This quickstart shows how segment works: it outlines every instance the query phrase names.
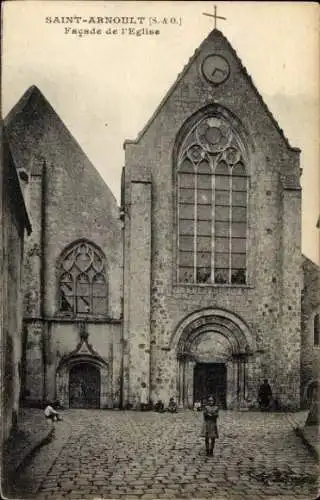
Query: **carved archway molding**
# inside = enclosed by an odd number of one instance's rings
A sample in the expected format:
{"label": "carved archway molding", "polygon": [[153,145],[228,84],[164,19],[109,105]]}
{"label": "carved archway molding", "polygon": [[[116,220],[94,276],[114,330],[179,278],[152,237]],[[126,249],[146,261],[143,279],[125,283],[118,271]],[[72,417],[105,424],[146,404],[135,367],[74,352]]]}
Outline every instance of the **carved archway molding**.
{"label": "carved archway molding", "polygon": [[214,331],[223,335],[229,340],[235,351],[242,352],[252,353],[256,351],[256,344],[248,326],[240,317],[226,310],[218,308],[206,308],[192,313],[183,319],[177,326],[170,340],[169,345],[170,349],[177,352],[185,350],[183,346],[190,344],[198,334],[208,331]]}
{"label": "carved archway molding", "polygon": [[[196,364],[200,359],[197,355],[193,357],[193,347],[203,335],[210,334],[224,337],[230,346],[230,351],[223,361],[227,368],[226,401],[228,408],[237,407],[245,400],[248,394],[248,365],[252,356],[256,351],[256,345],[248,326],[240,317],[226,310],[218,308],[206,308],[192,313],[183,319],[177,326],[171,338],[169,346],[172,352],[176,354],[177,362],[177,399],[180,405],[189,407],[193,405],[194,389],[194,371]],[[211,354],[205,362],[216,363],[217,359],[214,341]]]}
{"label": "carved archway molding", "polygon": [[62,358],[59,363],[56,372],[56,389],[57,399],[63,407],[68,408],[69,406],[69,373],[71,368],[77,365],[84,363],[91,364],[100,370],[100,409],[110,405],[109,396],[110,392],[109,387],[109,368],[108,364],[92,347],[87,338],[84,335],[75,350]]}

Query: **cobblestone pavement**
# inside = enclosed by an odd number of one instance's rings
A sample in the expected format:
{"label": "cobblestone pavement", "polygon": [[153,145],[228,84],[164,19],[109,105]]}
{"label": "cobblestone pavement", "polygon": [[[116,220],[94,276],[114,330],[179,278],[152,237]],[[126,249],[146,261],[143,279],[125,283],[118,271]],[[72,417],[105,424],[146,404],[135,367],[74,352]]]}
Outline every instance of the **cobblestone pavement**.
{"label": "cobblestone pavement", "polygon": [[[245,499],[279,498],[316,499],[317,495],[316,462],[295,434],[285,414],[233,412],[221,412],[219,420],[220,437],[217,441],[213,457],[207,457],[204,452],[204,443],[200,435],[202,414],[186,410],[175,415],[150,413],[83,410],[69,410],[64,414],[71,423],[71,432],[54,463],[42,483],[37,495],[37,499],[79,498],[132,499],[184,498]],[[36,459],[42,464],[51,456],[50,443],[40,451]],[[24,474],[36,473],[34,462]],[[63,441],[63,425],[58,431]]]}

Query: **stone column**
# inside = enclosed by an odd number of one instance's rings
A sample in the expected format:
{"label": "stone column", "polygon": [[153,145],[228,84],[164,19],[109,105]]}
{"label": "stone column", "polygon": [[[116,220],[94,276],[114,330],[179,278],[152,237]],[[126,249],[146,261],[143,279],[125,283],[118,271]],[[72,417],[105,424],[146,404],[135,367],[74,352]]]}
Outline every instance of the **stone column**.
{"label": "stone column", "polygon": [[234,362],[233,360],[226,362],[227,370],[227,391],[226,398],[227,408],[229,408],[232,404],[236,396],[236,388],[235,367]]}
{"label": "stone column", "polygon": [[273,378],[277,381],[276,391],[280,389],[282,405],[294,408],[300,407],[300,366],[301,344],[301,298],[302,280],[301,231],[301,191],[299,183],[298,174],[294,175],[282,175],[282,259],[281,321],[280,326],[281,330],[277,335],[276,349],[281,354],[278,359],[277,372]]}
{"label": "stone column", "polygon": [[100,408],[111,408],[112,406],[112,401],[110,398],[109,376],[109,375],[107,367],[101,367],[100,370]]}
{"label": "stone column", "polygon": [[28,341],[25,355],[26,365],[25,381],[26,401],[41,403],[43,402],[44,394],[44,376],[43,353],[43,325],[41,321],[33,321],[27,324],[28,332]]}
{"label": "stone column", "polygon": [[186,382],[185,380],[186,387],[186,391],[185,406],[188,407],[193,406],[193,400],[194,378],[194,370],[195,362],[192,360],[188,360],[185,365],[186,371]]}
{"label": "stone column", "polygon": [[151,176],[147,170],[132,168],[131,173],[130,198],[130,264],[129,287],[129,312],[128,331],[129,365],[129,398],[131,403],[135,405],[139,403],[142,381],[146,384],[147,390],[150,395],[150,307],[151,285]]}
{"label": "stone column", "polygon": [[57,398],[60,404],[65,408],[69,408],[69,371],[66,366],[64,366],[57,372],[56,377],[56,390]]}
{"label": "stone column", "polygon": [[179,407],[183,406],[183,361],[179,359],[177,361],[177,391],[176,400],[178,404]]}

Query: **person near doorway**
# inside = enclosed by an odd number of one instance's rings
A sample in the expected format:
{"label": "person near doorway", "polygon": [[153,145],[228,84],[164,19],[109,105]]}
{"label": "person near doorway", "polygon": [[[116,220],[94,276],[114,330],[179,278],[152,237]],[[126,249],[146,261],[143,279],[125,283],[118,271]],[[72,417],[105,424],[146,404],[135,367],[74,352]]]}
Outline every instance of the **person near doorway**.
{"label": "person near doorway", "polygon": [[202,407],[202,405],[200,401],[195,401],[194,406],[194,411],[199,411],[197,412],[201,411]]}
{"label": "person near doorway", "polygon": [[164,406],[164,402],[163,404],[162,400],[158,400],[156,404],[154,406],[154,411],[158,412],[159,413],[164,413],[165,411]]}
{"label": "person near doorway", "polygon": [[140,409],[141,411],[145,411],[147,409],[148,403],[149,403],[147,390],[146,385],[143,381],[141,385],[140,400]]}
{"label": "person near doorway", "polygon": [[62,419],[59,413],[51,406],[50,402],[49,401],[45,407],[44,412],[44,414],[46,419],[54,421],[58,421],[62,420]]}
{"label": "person near doorway", "polygon": [[218,434],[217,421],[219,413],[219,409],[213,396],[209,396],[207,403],[204,408],[203,415],[204,418],[202,432],[201,434],[205,439],[206,455],[213,455],[213,451],[215,443],[215,439],[219,438]]}
{"label": "person near doorway", "polygon": [[260,406],[261,410],[265,410],[269,409],[271,404],[272,398],[272,390],[270,385],[269,384],[267,379],[264,379],[263,383],[260,386],[258,394],[258,402]]}
{"label": "person near doorway", "polygon": [[168,412],[172,413],[176,413],[177,411],[177,404],[174,399],[175,398],[171,397],[168,404]]}

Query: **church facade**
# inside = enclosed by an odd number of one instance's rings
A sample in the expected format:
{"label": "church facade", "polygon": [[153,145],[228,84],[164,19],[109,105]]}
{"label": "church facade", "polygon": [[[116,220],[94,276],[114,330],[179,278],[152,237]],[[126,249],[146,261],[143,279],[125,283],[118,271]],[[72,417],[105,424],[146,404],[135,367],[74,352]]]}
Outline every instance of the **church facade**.
{"label": "church facade", "polygon": [[[120,209],[109,190],[49,104],[36,88],[30,89],[7,117],[6,127],[16,163],[29,171],[29,204],[33,231],[26,249],[24,339],[24,399],[30,402],[57,399],[66,407],[99,407],[138,406],[142,384],[146,385],[150,399],[168,401],[172,395],[185,408],[213,393],[223,407],[234,408],[256,401],[258,388],[263,378],[268,378],[280,406],[294,408],[300,407],[301,395],[313,375],[304,375],[301,300],[303,277],[301,246],[301,198],[299,150],[291,146],[266,106],[234,50],[221,32],[215,29],[197,50],[136,140],[125,142],[125,166],[122,173]],[[311,317],[319,304],[313,304],[305,313]]]}
{"label": "church facade", "polygon": [[24,383],[23,398],[28,403],[41,402],[45,400],[59,400],[62,405],[76,407],[102,407],[111,406],[114,400],[119,398],[120,387],[121,345],[122,247],[119,211],[114,197],[55,112],[37,88],[31,87],[6,118],[6,129],[17,168],[24,167],[29,175],[27,202],[32,223],[32,235],[27,239],[25,247],[24,289],[23,376]]}

